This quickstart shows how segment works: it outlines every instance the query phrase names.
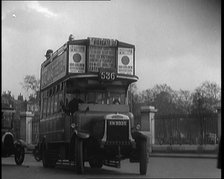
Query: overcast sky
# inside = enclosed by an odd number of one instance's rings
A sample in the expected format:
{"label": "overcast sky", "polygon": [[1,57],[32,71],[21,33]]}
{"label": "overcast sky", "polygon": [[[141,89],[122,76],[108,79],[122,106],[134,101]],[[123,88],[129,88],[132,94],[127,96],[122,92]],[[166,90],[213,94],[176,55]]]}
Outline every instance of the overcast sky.
{"label": "overcast sky", "polygon": [[221,3],[217,0],[113,0],[109,1],[23,1],[2,1],[2,91],[10,90],[15,97],[20,93],[25,94],[20,84],[23,80],[24,76],[28,74],[40,78],[40,65],[45,59],[44,55],[49,48],[55,51],[67,41],[70,34],[74,35],[76,39],[83,39],[90,37],[110,38],[129,43],[134,44],[136,48],[136,72],[139,79],[137,86],[139,91],[151,88],[157,84],[161,84],[165,83],[170,86],[175,90],[193,90],[206,80],[215,82],[221,86]]}

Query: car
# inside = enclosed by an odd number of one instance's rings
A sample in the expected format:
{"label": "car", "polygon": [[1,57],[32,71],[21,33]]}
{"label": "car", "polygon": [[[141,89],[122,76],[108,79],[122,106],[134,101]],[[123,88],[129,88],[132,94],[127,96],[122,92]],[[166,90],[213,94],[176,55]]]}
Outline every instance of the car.
{"label": "car", "polygon": [[12,155],[14,155],[15,163],[18,165],[22,165],[23,162],[25,157],[25,143],[24,141],[20,139],[16,139],[14,133],[13,128],[13,124],[15,111],[13,108],[9,107],[5,107],[3,108],[2,109],[2,123],[1,132],[2,138],[1,153],[1,157],[9,157]]}

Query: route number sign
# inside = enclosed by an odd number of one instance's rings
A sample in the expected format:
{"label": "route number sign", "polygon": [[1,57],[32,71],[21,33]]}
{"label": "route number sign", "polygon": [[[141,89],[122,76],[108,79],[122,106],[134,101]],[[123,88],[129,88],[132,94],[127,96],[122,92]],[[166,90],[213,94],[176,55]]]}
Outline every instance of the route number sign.
{"label": "route number sign", "polygon": [[108,69],[100,68],[99,71],[99,79],[105,81],[112,81],[116,79],[116,71],[113,69]]}

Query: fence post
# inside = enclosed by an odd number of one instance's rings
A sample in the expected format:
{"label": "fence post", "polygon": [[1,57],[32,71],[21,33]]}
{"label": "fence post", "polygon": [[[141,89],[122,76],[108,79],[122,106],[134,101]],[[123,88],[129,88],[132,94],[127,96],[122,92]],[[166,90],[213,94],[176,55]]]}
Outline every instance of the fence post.
{"label": "fence post", "polygon": [[218,137],[219,141],[217,142],[220,142],[221,134],[221,127],[222,123],[221,118],[221,104],[217,106],[218,118],[218,122],[217,120],[218,124]]}
{"label": "fence post", "polygon": [[154,108],[156,107],[150,106],[142,106],[141,109],[141,129],[139,130],[144,131],[149,131],[150,133],[150,141],[149,141],[151,145],[155,144],[155,117],[154,119],[155,114],[157,111],[158,110]]}

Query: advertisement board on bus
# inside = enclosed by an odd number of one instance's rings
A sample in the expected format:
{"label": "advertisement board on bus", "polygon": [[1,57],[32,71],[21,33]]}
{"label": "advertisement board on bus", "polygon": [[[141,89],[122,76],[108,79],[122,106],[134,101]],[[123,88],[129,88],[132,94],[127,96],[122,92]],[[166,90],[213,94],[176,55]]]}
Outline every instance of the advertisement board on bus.
{"label": "advertisement board on bus", "polygon": [[50,64],[45,67],[42,67],[41,76],[41,88],[43,88],[47,86],[60,79],[66,75],[66,63],[67,65],[66,61],[67,53],[65,52],[63,52],[60,56],[56,57]]}
{"label": "advertisement board on bus", "polygon": [[118,61],[117,70],[119,74],[132,75],[134,74],[134,62],[133,60],[134,56],[134,52],[133,48],[118,48]]}
{"label": "advertisement board on bus", "polygon": [[86,46],[84,45],[69,45],[69,73],[85,73],[86,59]]}

